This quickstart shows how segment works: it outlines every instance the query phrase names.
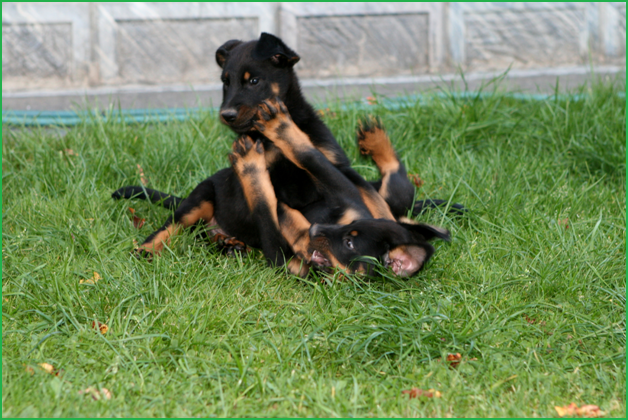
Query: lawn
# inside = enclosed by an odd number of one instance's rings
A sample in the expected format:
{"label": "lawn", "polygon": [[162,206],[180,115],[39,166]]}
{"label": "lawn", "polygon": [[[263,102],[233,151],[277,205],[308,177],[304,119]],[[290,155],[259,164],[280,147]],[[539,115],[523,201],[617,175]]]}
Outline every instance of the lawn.
{"label": "lawn", "polygon": [[[428,95],[392,108],[374,103],[367,111],[381,117],[408,171],[423,179],[416,198],[441,198],[464,204],[471,211],[459,218],[434,209],[419,219],[450,229],[452,242],[435,242],[437,251],[425,270],[407,280],[314,275],[305,281],[267,266],[259,251],[237,259],[223,256],[188,232],[179,235],[162,257],[150,262],[134,258],[129,252],[166,219],[168,211],[141,201],[114,202],[109,195],[116,188],[145,180],[150,187],[186,196],[198,182],[228,164],[227,154],[234,136],[209,111],[193,119],[152,124],[133,124],[93,117],[72,128],[28,129],[2,126],[2,416],[123,417],[181,416],[534,417],[557,417],[555,406],[596,404],[610,417],[626,417],[626,135],[625,82],[585,85],[574,94],[531,101],[496,92],[481,96]],[[355,125],[364,108],[331,104],[323,116],[359,172],[369,180],[376,177],[375,164],[361,157],[355,143]],[[414,388],[440,391],[440,397],[411,398],[402,391]],[[447,355],[461,354],[459,365],[449,365]],[[129,206],[145,224],[135,228]]]}

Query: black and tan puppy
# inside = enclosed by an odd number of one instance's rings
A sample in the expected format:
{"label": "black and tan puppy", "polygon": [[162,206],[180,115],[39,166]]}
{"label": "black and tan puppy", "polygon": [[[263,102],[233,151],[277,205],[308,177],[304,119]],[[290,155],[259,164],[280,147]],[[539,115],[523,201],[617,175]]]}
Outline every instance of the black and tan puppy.
{"label": "black and tan puppy", "polygon": [[[269,34],[262,34],[259,40],[246,42],[233,40],[226,43],[216,51],[216,61],[222,69],[223,97],[220,114],[220,119],[237,133],[248,136],[253,142],[260,142],[269,179],[277,202],[294,210],[316,215],[313,222],[327,224],[346,223],[365,218],[383,218],[391,221],[405,213],[412,205],[414,189],[406,176],[405,169],[400,161],[377,163],[384,178],[376,183],[368,183],[350,167],[348,159],[329,130],[302,96],[297,78],[292,67],[300,58],[280,40]],[[225,235],[234,237],[252,247],[261,248],[270,263],[280,265],[293,256],[293,250],[283,234],[274,226],[266,208],[251,207],[251,200],[245,197],[245,191],[262,191],[244,183],[232,168],[225,168],[199,184],[184,201],[143,187],[123,187],[112,194],[114,198],[141,198],[159,201],[176,209],[171,217],[138,248],[144,254],[159,253],[170,237],[181,229],[200,223],[209,226],[218,226]],[[259,105],[269,98],[285,105],[285,114],[324,159],[328,168],[343,175],[336,179],[332,189],[343,194],[343,203],[339,205],[334,194],[320,185],[331,185],[320,181],[331,172],[326,170],[314,175],[303,168],[295,159],[291,158],[254,125],[259,119]],[[413,209],[420,210],[426,203],[418,202]]]}
{"label": "black and tan puppy", "polygon": [[[233,167],[245,189],[244,193],[250,208],[264,209],[264,214],[270,214],[274,224],[289,243],[292,249],[301,260],[320,268],[333,267],[362,272],[369,271],[369,266],[363,257],[371,257],[381,261],[400,276],[410,276],[420,270],[435,250],[427,241],[434,238],[449,239],[449,234],[445,229],[411,222],[403,223],[388,219],[374,217],[360,199],[359,188],[350,182],[313,144],[305,133],[297,126],[280,100],[271,101],[264,101],[260,108],[254,127],[265,135],[293,164],[306,172],[315,183],[315,188],[324,198],[324,206],[315,204],[296,209],[277,200],[265,163],[263,146],[260,140],[254,141],[249,135],[242,136],[234,145],[234,152],[231,156]],[[368,126],[364,123],[358,134],[361,151],[373,157],[382,175],[380,189],[393,191],[395,179],[388,171],[402,167],[388,138],[382,128],[376,125]]]}

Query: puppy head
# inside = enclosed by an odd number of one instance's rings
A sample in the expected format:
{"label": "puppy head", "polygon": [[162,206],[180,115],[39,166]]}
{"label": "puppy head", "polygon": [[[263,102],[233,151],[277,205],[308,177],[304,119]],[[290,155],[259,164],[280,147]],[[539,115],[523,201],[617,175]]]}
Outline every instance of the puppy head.
{"label": "puppy head", "polygon": [[365,219],[355,221],[347,225],[323,225],[315,224],[310,229],[310,251],[312,255],[312,264],[319,267],[336,267],[345,268],[351,271],[370,272],[371,268],[364,257],[371,257],[378,260],[387,267],[391,268],[396,275],[403,277],[411,276],[418,272],[430,258],[434,251],[433,247],[428,241],[435,238],[449,240],[449,233],[446,229],[424,224],[401,223],[383,219]]}
{"label": "puppy head", "polygon": [[296,83],[296,79],[292,68],[301,58],[278,38],[270,34],[262,33],[259,40],[245,42],[238,40],[231,40],[222,45],[216,52],[216,62],[222,68],[221,78],[223,85],[223,99],[220,110],[220,118],[222,122],[238,133],[243,134],[251,130],[257,108],[264,100],[273,99],[278,97],[285,102],[286,94],[291,83]]}

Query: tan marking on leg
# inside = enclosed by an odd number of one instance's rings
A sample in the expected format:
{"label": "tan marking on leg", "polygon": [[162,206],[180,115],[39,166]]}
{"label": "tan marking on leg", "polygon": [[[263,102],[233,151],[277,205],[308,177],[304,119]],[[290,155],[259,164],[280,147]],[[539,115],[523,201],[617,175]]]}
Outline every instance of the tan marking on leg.
{"label": "tan marking on leg", "polygon": [[282,152],[291,162],[302,169],[304,169],[297,158],[297,154],[314,148],[308,136],[304,133],[290,120],[286,127],[280,130],[277,130],[281,123],[275,120],[270,120],[268,125],[268,129],[264,133]]}
{"label": "tan marking on leg", "polygon": [[311,225],[309,221],[304,217],[302,213],[289,207],[285,204],[281,202],[282,210],[283,209],[280,227],[280,231],[293,250],[298,256],[306,261],[310,261],[311,255],[309,252],[309,244],[310,240],[309,231]]}
{"label": "tan marking on leg", "polygon": [[384,199],[388,197],[388,186],[390,181],[391,173],[389,172],[387,173],[383,173],[382,175],[381,185],[379,191],[378,191],[380,196],[384,198]]}
{"label": "tan marking on leg", "polygon": [[269,168],[278,160],[280,156],[282,156],[281,150],[273,144],[269,142],[268,146],[265,147],[265,151],[264,155],[266,163],[266,167]]}
{"label": "tan marking on leg", "polygon": [[369,211],[374,218],[382,218],[390,220],[394,220],[394,218],[387,203],[386,203],[381,194],[376,193],[372,191],[366,191],[359,187],[359,191],[362,198]]}
{"label": "tan marking on leg", "polygon": [[361,152],[363,154],[371,155],[382,175],[386,173],[395,172],[399,169],[399,162],[397,156],[388,136],[383,129],[377,127],[369,131],[364,131],[358,140],[358,144]]}
{"label": "tan marking on leg", "polygon": [[348,208],[344,213],[340,219],[338,220],[337,224],[342,225],[350,224],[352,222],[356,220],[358,220],[362,218],[360,212],[352,208]]}
{"label": "tan marking on leg", "polygon": [[249,81],[250,77],[250,73],[249,72],[245,72],[243,76],[243,78],[245,81]]}
{"label": "tan marking on leg", "polygon": [[288,268],[289,272],[300,277],[305,278],[309,272],[310,266],[301,259],[297,257],[293,257],[288,263]]}
{"label": "tan marking on leg", "polygon": [[202,218],[207,224],[213,219],[214,213],[214,207],[211,202],[203,201],[199,206],[194,208],[188,213],[181,218],[182,225],[185,227],[191,226],[197,222]]}
{"label": "tan marking on leg", "polygon": [[264,167],[264,171],[256,172],[242,176],[240,178],[246,200],[249,207],[249,210],[254,211],[255,207],[258,203],[263,203],[268,206],[271,211],[271,217],[273,218],[273,222],[277,227],[279,226],[276,213],[275,210],[277,206],[277,201],[273,187],[267,170]]}
{"label": "tan marking on leg", "polygon": [[162,251],[165,244],[169,245],[171,241],[171,237],[177,233],[180,229],[180,225],[174,224],[168,226],[165,230],[161,231],[154,237],[150,243],[146,243],[139,246],[138,250],[146,251],[154,255],[158,255]]}
{"label": "tan marking on leg", "polygon": [[[239,147],[234,143],[234,154],[238,156],[233,162],[232,167],[240,180],[246,201],[250,211],[253,212],[258,203],[264,203],[271,211],[271,216],[276,227],[279,227],[276,211],[277,205],[277,201],[273,186],[266,166],[265,153],[258,152],[256,148],[261,146],[252,142],[249,136],[237,140],[242,144],[253,143],[248,145],[248,151],[245,146]],[[241,152],[235,152],[236,148]]]}
{"label": "tan marking on leg", "polygon": [[277,83],[272,83],[271,86],[272,91],[275,96],[278,96],[280,92],[279,84]]}
{"label": "tan marking on leg", "polygon": [[398,220],[399,222],[407,224],[418,225],[419,223],[407,217],[403,216],[400,216]]}
{"label": "tan marking on leg", "polygon": [[338,163],[336,153],[328,149],[321,147],[317,149],[334,165]]}
{"label": "tan marking on leg", "polygon": [[[276,112],[270,112],[268,106],[264,103],[259,107],[257,123],[263,125],[263,134],[274,143],[289,160],[302,169],[304,169],[297,159],[297,154],[314,148],[309,136],[299,129],[297,125],[292,120],[289,115],[281,109],[284,105],[274,101],[267,101],[270,105],[276,109]],[[264,113],[272,116],[267,122],[263,117]]]}

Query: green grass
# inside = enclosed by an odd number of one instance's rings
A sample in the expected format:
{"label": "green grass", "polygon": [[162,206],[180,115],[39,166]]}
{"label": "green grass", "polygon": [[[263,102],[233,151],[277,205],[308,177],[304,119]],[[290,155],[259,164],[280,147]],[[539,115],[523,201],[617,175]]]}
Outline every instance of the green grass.
{"label": "green grass", "polygon": [[[498,93],[482,99],[431,98],[425,105],[409,104],[394,112],[374,105],[370,112],[380,116],[409,171],[425,180],[416,197],[444,198],[467,205],[470,214],[456,219],[435,210],[421,218],[452,231],[452,243],[436,242],[436,254],[424,271],[407,281],[319,278],[303,281],[266,265],[259,251],[243,259],[222,257],[210,246],[200,246],[191,233],[180,234],[163,256],[151,263],[133,258],[129,251],[165,220],[168,212],[144,202],[114,202],[109,194],[120,186],[140,183],[139,163],[151,187],[185,196],[201,180],[228,164],[227,154],[234,136],[210,114],[194,121],[139,125],[92,120],[70,129],[27,130],[2,128],[2,296],[2,416],[404,416],[556,416],[554,405],[595,404],[614,418],[626,416],[626,343],[625,100],[623,83],[582,87],[583,100],[518,101]],[[359,110],[334,108],[324,117],[358,170],[369,179],[376,177],[376,166],[360,157],[353,138]],[[415,387],[442,391],[442,399],[408,399],[401,391]],[[112,399],[96,401],[78,393],[91,386],[110,389]],[[438,359],[459,351],[464,361],[454,370]],[[140,230],[133,228],[128,206],[147,222]],[[61,377],[50,375],[36,366],[44,362],[64,371]],[[104,335],[92,329],[93,320],[108,324],[110,330]],[[94,270],[103,277],[94,285],[79,282],[92,276]]]}

